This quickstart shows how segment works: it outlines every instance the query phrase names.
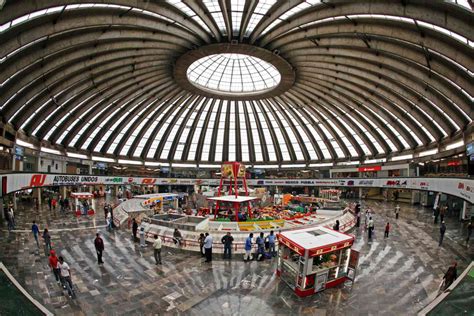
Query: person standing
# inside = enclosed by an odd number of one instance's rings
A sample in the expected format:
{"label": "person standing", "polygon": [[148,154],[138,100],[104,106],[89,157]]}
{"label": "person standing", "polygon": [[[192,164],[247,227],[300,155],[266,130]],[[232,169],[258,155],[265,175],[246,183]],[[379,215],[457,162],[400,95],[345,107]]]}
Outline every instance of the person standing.
{"label": "person standing", "polygon": [[161,252],[162,242],[160,238],[155,233],[154,237],[154,241],[153,244],[155,263],[156,265],[161,264],[162,264],[161,259]]}
{"label": "person standing", "polygon": [[48,251],[52,250],[51,241],[51,237],[49,233],[48,229],[45,228],[42,236],[44,240],[45,244],[46,251]]}
{"label": "person standing", "polygon": [[358,227],[359,229],[360,225],[360,218],[361,214],[359,211],[356,215],[356,227]]}
{"label": "person standing", "polygon": [[230,232],[227,232],[227,234],[223,236],[221,240],[222,244],[224,244],[224,251],[223,258],[226,259],[226,258],[231,259],[231,256],[232,250],[231,250],[234,239]]}
{"label": "person standing", "polygon": [[473,223],[472,221],[468,224],[467,229],[466,246],[470,245],[469,244],[470,237],[472,234],[473,227]]}
{"label": "person standing", "polygon": [[96,237],[94,241],[94,243],[98,259],[98,264],[104,264],[104,262],[102,260],[102,254],[105,247],[104,248],[104,243],[102,238],[101,238],[99,233],[96,233]]}
{"label": "person standing", "polygon": [[53,197],[51,200],[51,206],[54,211],[56,210],[57,200]]}
{"label": "person standing", "polygon": [[38,236],[39,232],[39,228],[35,221],[33,221],[32,230],[32,232],[34,236],[38,249],[39,247]]}
{"label": "person standing", "polygon": [[444,286],[443,290],[446,290],[454,281],[457,277],[457,262],[453,262],[453,264],[449,267],[447,271],[443,277],[444,282]]}
{"label": "person standing", "polygon": [[47,198],[48,202],[49,209],[51,212],[52,206],[52,198],[50,197]]}
{"label": "person standing", "polygon": [[388,238],[389,237],[390,225],[388,221],[385,227],[384,238]]}
{"label": "person standing", "polygon": [[71,278],[71,273],[69,265],[65,262],[62,256],[59,257],[59,262],[61,277],[63,281],[63,284],[67,286],[66,287],[68,291],[69,296],[72,298],[76,297],[73,290],[73,286]]}
{"label": "person standing", "polygon": [[446,226],[444,221],[442,221],[440,227],[440,233],[439,246],[441,246],[443,241],[446,230]]}
{"label": "person standing", "polygon": [[179,247],[180,247],[182,243],[182,239],[183,239],[180,231],[176,228],[175,229],[173,235],[173,240],[175,244]]}
{"label": "person standing", "polygon": [[109,231],[113,230],[112,225],[112,218],[111,213],[109,210],[106,218],[107,227],[107,231],[108,229]]}
{"label": "person standing", "polygon": [[204,245],[205,235],[202,233],[201,233],[198,239],[198,240],[200,247],[201,256],[205,256],[204,247],[203,249]]}
{"label": "person standing", "polygon": [[61,280],[60,269],[58,258],[54,250],[50,250],[50,255],[48,259],[49,261],[49,265],[51,268],[55,277],[57,284],[61,284]]}
{"label": "person standing", "polygon": [[395,208],[395,216],[397,220],[399,217],[400,206],[397,204],[397,206]]}
{"label": "person standing", "polygon": [[248,261],[253,259],[251,254],[252,246],[253,233],[250,233],[246,240],[245,245],[245,251],[246,253],[244,257],[244,261]]}
{"label": "person standing", "polygon": [[204,247],[206,258],[205,262],[211,262],[212,260],[212,245],[213,241],[212,236],[208,233],[206,233],[205,236],[206,236],[204,242]]}
{"label": "person standing", "polygon": [[13,205],[10,204],[9,208],[8,209],[8,230],[10,231],[15,229],[15,216],[14,212]]}
{"label": "person standing", "polygon": [[273,229],[267,237],[269,247],[269,251],[272,256],[274,257],[276,254],[276,250],[275,246],[276,236],[274,234]]}
{"label": "person standing", "polygon": [[138,223],[137,223],[135,218],[133,218],[132,223],[132,231],[133,241],[135,242],[137,239]]}
{"label": "person standing", "polygon": [[257,260],[259,261],[264,260],[265,251],[264,246],[264,235],[262,231],[258,237],[257,237],[256,241],[258,249],[257,256]]}
{"label": "person standing", "polygon": [[340,224],[339,220],[336,220],[336,222],[333,226],[333,230],[338,231],[339,231]]}
{"label": "person standing", "polygon": [[145,234],[144,227],[140,227],[140,234],[139,232],[140,238],[140,247],[146,247]]}
{"label": "person standing", "polygon": [[374,222],[372,218],[373,217],[369,217],[368,226],[368,237],[370,241],[372,238],[373,231],[374,227]]}
{"label": "person standing", "polygon": [[64,202],[61,196],[60,196],[58,200],[58,201],[60,208],[61,213],[64,213]]}

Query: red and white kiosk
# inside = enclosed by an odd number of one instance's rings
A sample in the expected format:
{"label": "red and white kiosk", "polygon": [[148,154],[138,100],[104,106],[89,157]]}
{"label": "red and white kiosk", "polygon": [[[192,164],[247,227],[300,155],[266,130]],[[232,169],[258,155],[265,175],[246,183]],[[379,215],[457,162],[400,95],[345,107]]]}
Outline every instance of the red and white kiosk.
{"label": "red and white kiosk", "polygon": [[74,199],[74,207],[76,216],[87,215],[94,215],[94,211],[93,207],[95,199],[93,194],[88,192],[73,192],[69,195]]}
{"label": "red and white kiosk", "polygon": [[299,297],[308,296],[323,290],[326,288],[333,287],[347,280],[354,281],[359,253],[351,248],[355,237],[323,227],[314,227],[310,228],[284,232],[277,234],[278,242],[279,240],[277,273],[283,281],[289,285]]}

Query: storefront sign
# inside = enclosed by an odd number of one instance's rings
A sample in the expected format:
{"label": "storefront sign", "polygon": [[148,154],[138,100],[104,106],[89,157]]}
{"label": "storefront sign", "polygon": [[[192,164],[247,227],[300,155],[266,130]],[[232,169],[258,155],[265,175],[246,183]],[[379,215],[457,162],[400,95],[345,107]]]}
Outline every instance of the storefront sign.
{"label": "storefront sign", "polygon": [[380,166],[371,166],[369,167],[359,167],[358,170],[360,172],[368,172],[381,171],[382,169],[382,167]]}
{"label": "storefront sign", "polygon": [[[474,180],[468,179],[444,178],[392,178],[362,179],[355,178],[353,179],[252,179],[248,179],[246,183],[250,186],[298,186],[303,187],[307,186],[324,187],[338,187],[347,186],[356,187],[399,188],[421,190],[427,190],[435,192],[440,192],[462,198],[474,204]],[[192,179],[124,177],[91,176],[67,175],[15,173],[16,174],[4,174],[7,178],[7,193],[34,187],[69,185],[128,185],[132,184],[139,185],[199,185],[214,186],[219,185],[219,179]]]}
{"label": "storefront sign", "polygon": [[461,161],[448,161],[448,166],[459,166],[461,165]]}

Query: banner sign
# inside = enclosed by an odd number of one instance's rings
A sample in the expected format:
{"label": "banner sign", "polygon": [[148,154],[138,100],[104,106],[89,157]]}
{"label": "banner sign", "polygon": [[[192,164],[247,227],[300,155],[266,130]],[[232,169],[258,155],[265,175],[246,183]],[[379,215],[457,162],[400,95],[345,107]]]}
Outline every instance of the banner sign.
{"label": "banner sign", "polygon": [[[364,178],[342,179],[248,179],[246,183],[250,186],[304,186],[331,187],[370,187],[396,189],[402,189],[421,190],[439,192],[459,197],[474,204],[474,180],[461,178],[376,178],[370,179]],[[215,186],[219,185],[219,179],[160,178],[128,177],[95,176],[79,175],[65,175],[21,173],[22,174],[5,174],[4,177],[7,177],[6,193],[10,193],[15,191],[37,187],[74,185],[191,185],[189,186],[198,185]]]}

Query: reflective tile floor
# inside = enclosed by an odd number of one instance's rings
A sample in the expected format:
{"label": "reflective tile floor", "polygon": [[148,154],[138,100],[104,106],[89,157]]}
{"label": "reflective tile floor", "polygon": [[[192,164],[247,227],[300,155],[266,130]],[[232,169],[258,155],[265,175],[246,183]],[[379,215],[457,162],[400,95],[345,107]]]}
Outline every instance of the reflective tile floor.
{"label": "reflective tile floor", "polygon": [[[162,250],[163,266],[155,266],[151,246],[142,249],[131,241],[130,232],[121,230],[106,232],[101,214],[96,219],[83,217],[78,219],[69,214],[65,215],[44,209],[35,211],[27,205],[20,205],[16,213],[17,231],[9,233],[4,222],[0,234],[0,259],[27,290],[55,314],[66,315],[289,315],[413,315],[434,298],[443,273],[454,259],[459,262],[459,273],[474,257],[474,246],[467,248],[463,243],[465,232],[464,227],[453,218],[447,218],[448,226],[446,237],[442,247],[438,247],[438,229],[432,222],[430,210],[403,205],[400,218],[395,222],[392,203],[363,201],[363,208],[370,206],[375,212],[375,239],[368,243],[367,235],[362,228],[353,232],[356,236],[355,249],[362,251],[357,279],[354,285],[347,284],[306,298],[299,298],[274,274],[276,261],[243,263],[238,257],[231,261],[222,261],[219,254],[214,254],[214,261],[210,264],[204,263],[200,256],[167,249]],[[40,230],[47,226],[51,231],[53,246],[71,267],[77,298],[71,300],[54,281],[54,277],[47,266],[47,258],[42,242],[38,250],[30,230],[32,219],[40,223]],[[93,242],[96,231],[101,231],[105,242],[104,265],[98,267]],[[383,227],[388,220],[394,225],[389,239],[383,239]]]}

